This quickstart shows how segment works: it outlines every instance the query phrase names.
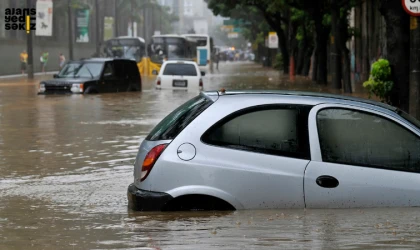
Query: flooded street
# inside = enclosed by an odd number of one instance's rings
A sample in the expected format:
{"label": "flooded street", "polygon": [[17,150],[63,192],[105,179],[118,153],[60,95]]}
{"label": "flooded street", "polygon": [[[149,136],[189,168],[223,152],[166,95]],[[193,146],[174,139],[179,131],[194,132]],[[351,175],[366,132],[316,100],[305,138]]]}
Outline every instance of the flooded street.
{"label": "flooded street", "polygon": [[[198,92],[158,91],[153,88],[153,79],[144,79],[143,92],[103,94],[95,95],[37,96],[37,84],[18,79],[0,79],[0,249],[219,249],[341,249],[398,249],[417,248],[420,244],[420,210],[416,208],[395,209],[329,210],[272,210],[227,212],[151,213],[134,212],[127,209],[127,187],[133,180],[133,166],[138,147],[151,129],[166,115],[181,104],[198,94]],[[221,63],[219,72],[204,77],[204,90],[231,89],[278,89],[328,91],[325,87],[298,80],[289,84],[277,71],[266,69],[254,63]],[[367,96],[356,88],[359,96]]]}

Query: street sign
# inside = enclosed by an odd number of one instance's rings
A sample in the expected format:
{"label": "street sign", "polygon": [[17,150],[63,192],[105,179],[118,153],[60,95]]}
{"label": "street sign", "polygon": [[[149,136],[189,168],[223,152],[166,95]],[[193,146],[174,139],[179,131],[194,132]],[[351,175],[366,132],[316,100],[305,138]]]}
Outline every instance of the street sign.
{"label": "street sign", "polygon": [[235,32],[239,33],[243,30],[240,28],[235,28],[237,27],[233,28],[233,32]]}
{"label": "street sign", "polygon": [[104,41],[106,41],[114,37],[114,18],[112,17],[104,17]]}
{"label": "street sign", "polygon": [[36,36],[52,36],[53,16],[53,3],[51,0],[47,1],[40,1],[38,0],[36,3],[37,16],[36,21],[36,30],[35,32]]}
{"label": "street sign", "polygon": [[227,32],[232,32],[234,28],[234,26],[232,25],[223,25],[221,28],[222,31]]}
{"label": "street sign", "polygon": [[420,0],[402,0],[402,4],[404,9],[409,15],[414,16],[420,16]]}
{"label": "street sign", "polygon": [[228,38],[232,39],[233,38],[238,38],[239,36],[239,34],[235,32],[230,32],[232,33],[228,33]]}
{"label": "street sign", "polygon": [[278,48],[278,37],[276,32],[269,32],[268,43],[268,47],[271,48],[275,49]]}

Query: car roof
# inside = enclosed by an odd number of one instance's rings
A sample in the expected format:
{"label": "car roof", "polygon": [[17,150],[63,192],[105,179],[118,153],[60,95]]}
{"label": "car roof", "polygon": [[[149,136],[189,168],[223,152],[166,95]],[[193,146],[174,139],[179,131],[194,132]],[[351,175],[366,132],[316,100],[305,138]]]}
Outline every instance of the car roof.
{"label": "car roof", "polygon": [[315,92],[293,91],[281,90],[239,90],[227,91],[224,89],[217,91],[207,91],[202,93],[208,96],[248,96],[246,97],[255,96],[264,96],[268,95],[277,96],[283,96],[294,97],[300,99],[307,102],[309,100],[315,103],[321,104],[322,103],[336,103],[348,104],[348,102],[355,102],[362,105],[373,106],[390,111],[394,113],[399,111],[399,109],[390,105],[372,100],[354,97],[341,95],[323,93]]}
{"label": "car roof", "polygon": [[128,59],[112,58],[83,58],[79,60],[72,60],[69,62],[100,62],[117,61],[130,61],[135,62],[132,60]]}
{"label": "car roof", "polygon": [[144,43],[145,43],[145,40],[141,37],[124,36],[123,36],[118,36],[120,37],[113,38],[109,40],[117,39],[115,40],[122,39],[135,39],[139,40]]}
{"label": "car roof", "polygon": [[204,37],[208,38],[211,37],[207,34],[183,34],[183,36],[192,37]]}
{"label": "car roof", "polygon": [[191,64],[195,65],[196,63],[195,61],[183,60],[179,59],[181,60],[176,60],[173,59],[165,61],[165,64],[170,64],[168,63],[175,64],[179,63],[184,64]]}

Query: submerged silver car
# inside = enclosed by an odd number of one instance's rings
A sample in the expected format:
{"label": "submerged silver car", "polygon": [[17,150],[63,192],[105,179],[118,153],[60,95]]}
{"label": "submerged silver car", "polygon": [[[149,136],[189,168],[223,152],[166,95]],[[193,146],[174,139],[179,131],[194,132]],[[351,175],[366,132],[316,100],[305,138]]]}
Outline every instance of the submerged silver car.
{"label": "submerged silver car", "polygon": [[141,144],[134,167],[134,183],[128,187],[129,206],[133,209],[143,211],[263,209],[288,208],[334,208],[420,206],[420,123],[397,108],[373,101],[349,97],[314,93],[265,91],[227,92],[223,90],[216,92],[204,92],[179,107],[159,123]]}

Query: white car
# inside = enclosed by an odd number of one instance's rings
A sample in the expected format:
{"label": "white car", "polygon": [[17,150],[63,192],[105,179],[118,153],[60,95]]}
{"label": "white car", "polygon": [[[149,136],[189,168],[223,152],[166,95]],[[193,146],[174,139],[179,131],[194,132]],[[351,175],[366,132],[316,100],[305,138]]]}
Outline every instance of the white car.
{"label": "white car", "polygon": [[298,92],[258,91],[204,92],[179,107],[158,124],[141,144],[134,167],[134,183],[128,187],[129,206],[136,210],[211,210],[299,208],[344,208],[420,206],[420,122],[395,107],[373,101],[342,96]]}
{"label": "white car", "polygon": [[192,61],[170,60],[164,62],[156,79],[156,89],[169,89],[192,90],[203,90],[203,81],[202,77],[206,74],[204,72],[200,72],[199,68],[196,62]]}

